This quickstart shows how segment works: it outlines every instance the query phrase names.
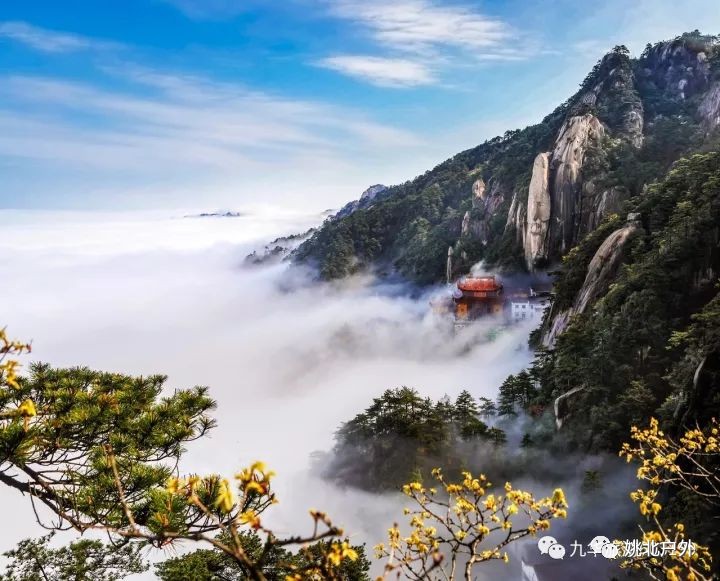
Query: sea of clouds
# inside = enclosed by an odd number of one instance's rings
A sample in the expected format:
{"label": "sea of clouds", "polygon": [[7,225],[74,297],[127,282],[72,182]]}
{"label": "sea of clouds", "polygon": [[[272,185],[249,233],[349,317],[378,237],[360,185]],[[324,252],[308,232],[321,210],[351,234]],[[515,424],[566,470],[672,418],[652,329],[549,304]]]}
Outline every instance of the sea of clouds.
{"label": "sea of clouds", "polygon": [[[325,509],[355,542],[373,544],[383,540],[387,527],[400,516],[401,501],[395,493],[381,496],[337,487],[311,471],[311,453],[332,448],[334,431],[388,388],[409,385],[431,398],[454,397],[464,388],[476,396],[494,397],[502,379],[526,366],[532,357],[526,346],[529,324],[502,331],[492,342],[486,338],[492,326],[482,323],[460,335],[429,311],[429,292],[408,294],[402,285],[379,285],[364,276],[338,285],[313,283],[303,271],[289,270],[285,262],[264,267],[244,267],[243,256],[276,236],[303,231],[321,221],[317,215],[263,213],[231,218],[190,218],[181,213],[85,213],[0,211],[3,226],[0,248],[0,321],[13,337],[33,341],[31,360],[134,374],[167,374],[167,390],[206,384],[219,405],[215,413],[219,425],[208,438],[191,444],[180,470],[230,475],[253,460],[262,459],[278,472],[276,487],[280,502],[267,517],[279,533],[302,532],[309,529],[308,508]],[[0,530],[0,552],[9,549],[20,539],[38,533],[29,502],[12,491],[0,489],[0,504],[9,511],[14,526]]]}

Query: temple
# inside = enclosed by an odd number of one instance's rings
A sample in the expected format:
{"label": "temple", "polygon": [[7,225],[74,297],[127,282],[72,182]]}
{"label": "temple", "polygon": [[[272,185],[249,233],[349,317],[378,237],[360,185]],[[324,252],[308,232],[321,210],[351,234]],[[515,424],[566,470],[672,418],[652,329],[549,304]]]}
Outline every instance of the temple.
{"label": "temple", "polygon": [[466,277],[457,282],[457,288],[453,294],[453,298],[455,305],[455,318],[459,321],[470,320],[488,315],[502,314],[504,302],[503,291],[503,285],[496,280],[495,276],[484,276],[482,277]]}

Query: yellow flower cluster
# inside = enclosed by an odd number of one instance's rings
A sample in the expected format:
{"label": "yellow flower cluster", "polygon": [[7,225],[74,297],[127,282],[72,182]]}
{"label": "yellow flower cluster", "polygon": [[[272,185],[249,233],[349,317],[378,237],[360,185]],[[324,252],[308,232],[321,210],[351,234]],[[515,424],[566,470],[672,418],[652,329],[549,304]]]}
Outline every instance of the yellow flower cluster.
{"label": "yellow flower cluster", "polygon": [[27,418],[36,416],[37,414],[36,408],[33,401],[29,399],[25,399],[20,405],[17,409],[17,414],[22,417]]}
{"label": "yellow flower cluster", "polygon": [[356,561],[358,558],[358,553],[351,547],[347,541],[344,541],[340,543],[332,543],[330,549],[327,554],[327,558],[330,564],[335,567],[339,567],[345,559],[352,561]]}
{"label": "yellow flower cluster", "polygon": [[13,356],[31,352],[31,345],[29,344],[11,340],[7,337],[6,328],[0,329],[0,381],[14,389],[19,389],[18,378],[17,372],[20,366],[19,362],[13,359],[4,360],[8,355]]}
{"label": "yellow flower cluster", "polygon": [[[433,469],[432,475],[439,485],[437,489],[424,486],[421,482],[411,482],[403,486],[402,491],[415,502],[415,509],[407,508],[403,511],[409,518],[409,536],[402,536],[397,524],[388,530],[388,545],[379,544],[375,548],[376,558],[387,557],[390,569],[402,569],[412,579],[415,572],[442,566],[443,559],[450,554],[450,569],[458,554],[473,555],[475,563],[496,559],[507,562],[509,556],[501,550],[507,539],[514,540],[550,528],[550,519],[567,517],[567,502],[562,489],[556,489],[551,497],[537,499],[529,492],[514,489],[509,482],[504,485],[505,494],[487,493],[493,486],[483,474],[475,476],[469,471],[462,472],[460,481],[447,482],[441,470]],[[521,514],[529,526],[522,528],[513,527],[513,516]],[[495,546],[482,547],[480,542],[488,542],[495,531],[499,531]],[[438,495],[436,490],[444,490],[445,494]]]}
{"label": "yellow flower cluster", "polygon": [[648,490],[638,489],[630,493],[631,499],[639,505],[639,510],[643,516],[652,516],[657,515],[661,511],[662,507],[659,503],[655,502],[657,495],[657,490]]}
{"label": "yellow flower cluster", "polygon": [[[680,541],[685,541],[684,525],[677,522],[673,527],[661,526],[658,516],[662,510],[662,505],[657,500],[660,485],[684,488],[696,494],[701,487],[706,487],[710,490],[716,490],[720,479],[713,467],[717,464],[713,457],[718,454],[718,422],[713,418],[709,427],[704,430],[697,428],[687,431],[675,441],[661,430],[657,419],[652,418],[647,428],[631,427],[631,434],[634,444],[624,443],[619,454],[629,462],[634,460],[639,462],[637,477],[650,483],[651,489],[637,489],[630,493],[632,500],[637,503],[641,514],[656,525],[657,529],[645,531],[643,540],[647,542],[670,543],[677,547]],[[646,556],[628,559],[621,566],[654,571],[661,571],[669,581],[699,581],[711,578],[706,574],[710,571],[711,556],[707,548],[693,543],[694,552],[675,550],[662,558]]]}
{"label": "yellow flower cluster", "polygon": [[[214,491],[213,506],[226,514],[231,512],[237,507],[247,506],[247,502],[252,499],[265,497],[270,504],[276,502],[275,497],[270,492],[270,481],[275,473],[268,470],[263,462],[256,462],[235,475],[239,494],[238,499],[231,483],[228,479],[211,476],[203,478],[195,475],[185,478],[172,477],[166,482],[166,491],[172,495],[180,495],[185,497],[190,504],[200,505],[198,495],[199,490],[208,491]],[[261,526],[259,516],[254,510],[248,509],[238,515],[238,522],[259,530]]]}
{"label": "yellow flower cluster", "polygon": [[[719,428],[717,421],[713,419],[709,427],[703,431],[697,428],[689,430],[677,441],[669,437],[660,429],[657,419],[652,418],[649,427],[642,429],[632,426],[631,437],[637,444],[624,443],[619,454],[629,462],[635,460],[640,463],[637,472],[637,478],[649,481],[655,487],[665,484],[679,485],[692,490],[698,482],[689,482],[688,475],[684,473],[682,465],[689,463],[696,464],[698,456],[716,455],[720,453]],[[713,480],[717,485],[720,480],[710,469],[703,469],[701,460],[698,470],[693,470],[692,477]]]}
{"label": "yellow flower cluster", "polygon": [[270,481],[275,475],[274,471],[269,471],[263,462],[257,461],[247,468],[238,473],[235,477],[239,482],[240,487],[245,495],[254,494],[264,495],[268,494],[270,487]]}

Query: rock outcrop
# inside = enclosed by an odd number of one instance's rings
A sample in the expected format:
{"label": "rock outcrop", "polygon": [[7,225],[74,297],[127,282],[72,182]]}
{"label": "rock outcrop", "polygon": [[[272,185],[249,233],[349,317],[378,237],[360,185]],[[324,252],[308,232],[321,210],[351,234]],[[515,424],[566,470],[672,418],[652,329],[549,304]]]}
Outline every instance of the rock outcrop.
{"label": "rock outcrop", "polygon": [[621,203],[627,198],[627,193],[623,187],[619,186],[613,186],[609,188],[601,190],[597,187],[594,181],[590,180],[584,183],[582,187],[581,213],[580,220],[580,235],[592,232],[603,220],[606,216],[619,211]]}
{"label": "rock outcrop", "polygon": [[707,93],[699,105],[698,112],[707,131],[710,132],[720,127],[720,82],[716,82]]}
{"label": "rock outcrop", "polygon": [[628,239],[639,227],[639,216],[635,214],[630,214],[626,225],[610,234],[602,243],[591,260],[585,280],[575,300],[573,307],[574,313],[583,313],[588,305],[593,302],[606,291],[613,279],[623,256],[623,249]]}
{"label": "rock outcrop", "polygon": [[576,238],[580,201],[581,172],[588,147],[598,143],[604,132],[603,124],[593,115],[589,113],[581,116],[570,117],[562,126],[552,154],[552,168],[551,195],[552,217],[550,228],[550,246],[562,255],[569,250]]}
{"label": "rock outcrop", "polygon": [[485,198],[485,190],[486,188],[485,183],[482,178],[480,178],[474,182],[472,188],[472,204],[473,208],[482,208]]}
{"label": "rock outcrop", "polygon": [[568,309],[558,313],[551,313],[547,332],[543,336],[542,343],[549,347],[553,345],[556,339],[564,330],[572,317],[582,313],[593,303],[607,291],[622,261],[626,244],[630,238],[640,227],[640,215],[633,213],[628,215],[626,225],[612,232],[602,243],[595,253],[589,264],[583,284],[576,296],[572,306]]}
{"label": "rock outcrop", "polygon": [[514,224],[521,236],[527,267],[531,270],[544,263],[552,256],[562,255],[576,242],[578,235],[588,231],[581,229],[583,208],[592,207],[592,214],[601,219],[611,197],[610,193],[605,193],[597,200],[592,189],[588,200],[583,200],[587,197],[587,190],[583,190],[582,170],[586,155],[590,148],[598,145],[605,132],[603,125],[594,115],[588,113],[568,118],[560,129],[553,151],[540,153],[535,158],[529,187],[524,220],[521,221],[519,199],[513,198],[506,225]]}
{"label": "rock outcrop", "polygon": [[487,186],[482,179],[477,179],[472,186],[472,211],[468,211],[464,214],[461,226],[461,236],[469,236],[481,240],[485,245],[488,241],[490,230],[490,221],[496,214],[504,199],[505,191],[498,180],[490,180]]}
{"label": "rock outcrop", "polygon": [[511,203],[506,221],[504,232],[515,232],[515,236],[516,244],[524,249],[526,246],[525,237],[526,225],[526,207],[522,200],[523,195],[516,191],[513,194]]}
{"label": "rock outcrop", "polygon": [[685,100],[698,93],[707,89],[710,76],[710,67],[707,55],[708,41],[701,38],[681,37],[673,41],[658,44],[646,52],[641,59],[641,74],[668,98],[679,101]]}
{"label": "rock outcrop", "polygon": [[534,161],[526,208],[526,229],[523,237],[526,263],[531,270],[539,263],[545,260],[548,254],[547,235],[551,214],[550,175],[550,152],[545,152],[537,155]]}
{"label": "rock outcrop", "polygon": [[339,210],[333,217],[333,219],[340,219],[348,216],[358,210],[371,206],[373,202],[387,192],[389,190],[385,185],[377,184],[366,189],[361,195],[359,199],[348,203]]}
{"label": "rock outcrop", "polygon": [[463,217],[461,228],[461,235],[464,236],[468,235],[470,232],[471,217],[469,211],[466,211]]}

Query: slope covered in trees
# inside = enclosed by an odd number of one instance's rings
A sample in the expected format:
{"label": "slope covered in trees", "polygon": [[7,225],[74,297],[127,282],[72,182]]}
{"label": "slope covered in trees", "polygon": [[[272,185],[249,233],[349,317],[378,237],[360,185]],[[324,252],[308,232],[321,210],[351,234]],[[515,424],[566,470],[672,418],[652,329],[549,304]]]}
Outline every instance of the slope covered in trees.
{"label": "slope covered in trees", "polygon": [[495,413],[488,407],[489,399],[483,405],[475,400],[469,392],[463,390],[454,402],[446,398],[436,402],[420,396],[416,390],[404,387],[385,391],[383,395],[375,399],[367,409],[342,425],[336,435],[336,446],[330,463],[324,470],[328,476],[342,483],[372,490],[396,489],[410,478],[421,478],[430,474],[431,469],[436,466],[456,471],[466,465],[466,457],[479,444],[501,445],[506,439],[502,430],[488,426],[482,418]]}
{"label": "slope covered in trees", "polygon": [[[553,422],[536,421],[535,440],[556,450],[603,451],[614,452],[628,438],[632,425],[646,425],[650,417],[658,418],[661,430],[674,437],[692,428],[709,429],[720,414],[720,298],[718,280],[720,264],[720,151],[694,155],[677,163],[668,176],[633,201],[632,209],[640,215],[642,226],[630,241],[619,271],[606,292],[586,310],[573,316],[565,329],[549,347],[541,347],[527,376],[534,378],[531,389],[501,389],[501,414],[513,409],[544,409],[563,420],[559,431]],[[571,302],[601,241],[592,233],[566,258],[556,281],[556,300],[539,335],[551,325],[554,316]],[[697,538],[708,539],[714,551],[719,547],[713,523],[720,515],[717,504],[705,505],[690,493],[669,487],[667,500],[670,514],[685,514],[691,531]],[[618,226],[616,217],[609,217],[610,230]],[[713,459],[711,471],[719,469]]]}

